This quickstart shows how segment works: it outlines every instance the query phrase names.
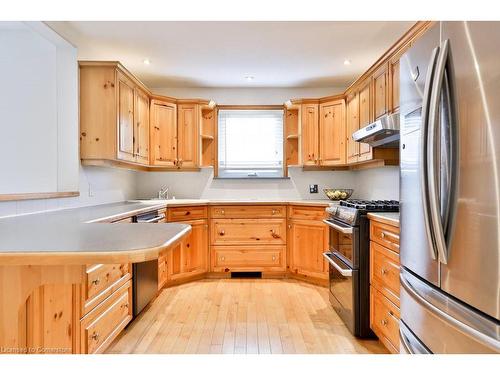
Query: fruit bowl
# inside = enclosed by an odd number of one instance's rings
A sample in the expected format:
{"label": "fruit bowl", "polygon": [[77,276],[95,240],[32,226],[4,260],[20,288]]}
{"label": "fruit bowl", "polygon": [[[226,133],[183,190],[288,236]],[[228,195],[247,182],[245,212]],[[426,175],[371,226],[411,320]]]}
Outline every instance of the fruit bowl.
{"label": "fruit bowl", "polygon": [[323,190],[325,194],[329,199],[334,201],[341,200],[345,200],[349,198],[353,193],[354,189],[348,189],[330,188],[326,188],[328,189],[323,189]]}

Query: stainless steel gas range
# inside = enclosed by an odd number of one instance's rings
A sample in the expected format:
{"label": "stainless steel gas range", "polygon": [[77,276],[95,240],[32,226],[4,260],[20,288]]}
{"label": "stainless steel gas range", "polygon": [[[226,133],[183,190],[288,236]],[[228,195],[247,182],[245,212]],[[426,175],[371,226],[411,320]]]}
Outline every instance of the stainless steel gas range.
{"label": "stainless steel gas range", "polygon": [[370,328],[369,271],[369,221],[367,217],[367,212],[399,212],[399,202],[391,200],[377,200],[373,201],[353,199],[330,205],[326,210],[329,216],[324,222],[329,226],[329,249],[323,254],[329,263],[329,292],[330,300],[334,308],[351,332],[356,336],[363,338],[375,337]]}

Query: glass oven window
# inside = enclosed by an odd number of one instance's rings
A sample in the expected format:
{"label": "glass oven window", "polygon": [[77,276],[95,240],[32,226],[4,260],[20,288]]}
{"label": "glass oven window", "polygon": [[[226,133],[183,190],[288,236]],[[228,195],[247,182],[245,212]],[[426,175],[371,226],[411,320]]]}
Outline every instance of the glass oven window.
{"label": "glass oven window", "polygon": [[337,253],[341,255],[352,263],[353,261],[353,246],[352,235],[348,234],[341,233],[330,227],[329,241],[329,245],[331,253]]}

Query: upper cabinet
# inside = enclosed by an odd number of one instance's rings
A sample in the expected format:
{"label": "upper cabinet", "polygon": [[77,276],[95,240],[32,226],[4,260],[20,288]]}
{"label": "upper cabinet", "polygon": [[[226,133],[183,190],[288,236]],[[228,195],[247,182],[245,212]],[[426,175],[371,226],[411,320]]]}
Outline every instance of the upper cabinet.
{"label": "upper cabinet", "polygon": [[[359,92],[359,128],[363,128],[369,124],[373,121],[372,109],[373,107],[372,84],[372,80],[373,79],[369,78],[360,85]],[[358,161],[366,161],[372,159],[372,149],[370,145],[366,143],[359,143]]]}
{"label": "upper cabinet", "polygon": [[209,108],[213,110],[215,103],[203,100],[180,100],[154,95],[137,79],[118,63],[112,62],[80,62],[80,156],[84,165],[113,165],[145,170],[194,169],[201,167],[201,136],[202,110]]}
{"label": "upper cabinet", "polygon": [[319,162],[319,121],[319,104],[315,103],[310,104],[301,104],[301,134],[302,164],[305,166],[317,166]]}
{"label": "upper cabinet", "polygon": [[348,164],[350,163],[357,162],[359,154],[360,147],[360,143],[353,141],[352,134],[359,129],[359,92],[354,92],[347,96],[346,101],[346,139],[347,143],[346,150],[346,160]]}
{"label": "upper cabinet", "polygon": [[164,166],[174,168],[176,167],[177,153],[177,104],[165,101],[154,99],[151,102],[150,116],[151,150],[151,165]]}
{"label": "upper cabinet", "polygon": [[80,152],[82,160],[122,161],[140,165],[149,165],[149,99],[147,91],[140,83],[129,76],[117,63],[106,63],[80,62]]}
{"label": "upper cabinet", "polygon": [[340,99],[320,104],[319,129],[319,164],[326,166],[342,165],[346,163],[346,145],[345,141],[346,135],[345,103],[344,99]]}
{"label": "upper cabinet", "polygon": [[178,153],[177,166],[180,168],[194,168],[199,167],[200,159],[200,153],[199,149],[200,137],[201,113],[201,108],[199,104],[196,103],[178,104],[178,137],[177,141],[178,147]]}
{"label": "upper cabinet", "polygon": [[387,64],[383,64],[375,73],[373,76],[373,94],[374,114],[374,118],[377,119],[384,115],[388,113],[388,79]]}

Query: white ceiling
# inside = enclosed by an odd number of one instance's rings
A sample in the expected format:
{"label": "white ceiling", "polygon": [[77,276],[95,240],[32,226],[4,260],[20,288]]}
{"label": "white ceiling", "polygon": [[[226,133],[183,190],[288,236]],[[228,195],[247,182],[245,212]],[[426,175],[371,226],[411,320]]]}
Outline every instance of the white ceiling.
{"label": "white ceiling", "polygon": [[[363,72],[408,29],[412,26],[412,22],[198,22],[46,22],[55,30],[78,47],[79,60],[119,60],[150,88],[169,87],[346,87]],[[256,77],[251,83],[244,78],[247,74]],[[346,67],[343,62],[349,58],[353,63]],[[150,66],[143,63],[146,58],[151,60]]]}

